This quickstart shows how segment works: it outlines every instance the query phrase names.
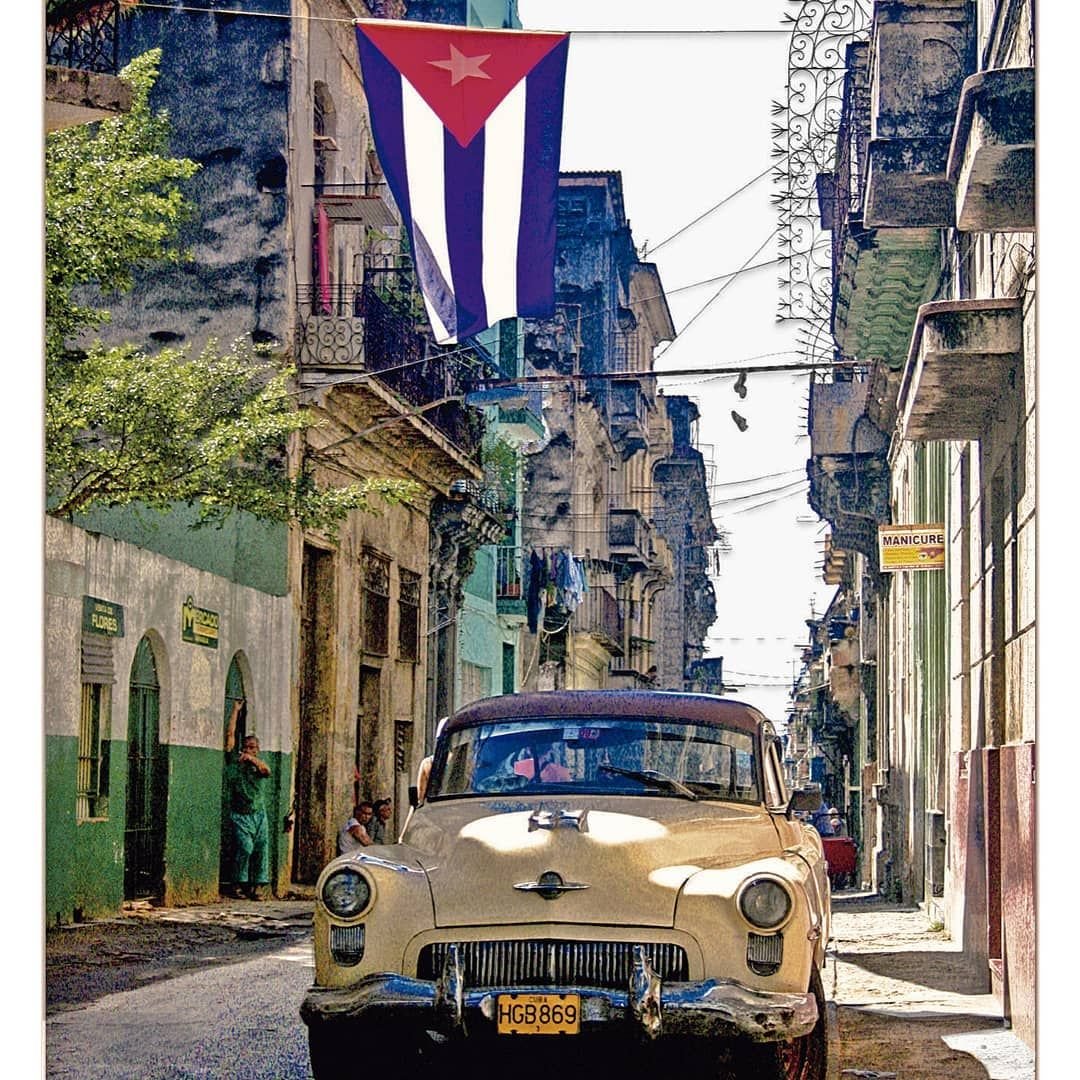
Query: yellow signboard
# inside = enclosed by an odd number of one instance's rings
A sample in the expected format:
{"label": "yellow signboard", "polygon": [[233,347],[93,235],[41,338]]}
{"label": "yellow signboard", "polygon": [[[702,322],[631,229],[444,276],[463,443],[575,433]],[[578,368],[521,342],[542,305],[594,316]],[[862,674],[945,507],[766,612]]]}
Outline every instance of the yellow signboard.
{"label": "yellow signboard", "polygon": [[219,613],[196,607],[192,597],[188,596],[182,607],[181,617],[182,641],[217,649],[220,624]]}
{"label": "yellow signboard", "polygon": [[939,570],[945,567],[945,528],[943,524],[917,524],[878,526],[879,559],[881,572],[892,572],[902,570]]}

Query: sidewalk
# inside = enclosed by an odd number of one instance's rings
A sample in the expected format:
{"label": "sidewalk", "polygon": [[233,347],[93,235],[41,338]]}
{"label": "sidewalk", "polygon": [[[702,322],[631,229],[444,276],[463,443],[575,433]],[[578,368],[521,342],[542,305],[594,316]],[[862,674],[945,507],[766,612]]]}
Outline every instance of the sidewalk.
{"label": "sidewalk", "polygon": [[882,900],[873,894],[841,893],[833,898],[833,941],[825,975],[825,993],[835,1000],[839,1035],[837,1080],[897,1078],[905,1080],[1030,1080],[1034,1077],[1034,1053],[1004,1025],[994,996],[982,992],[978,974],[945,933],[931,928],[923,911]]}
{"label": "sidewalk", "polygon": [[118,916],[46,930],[45,941],[46,1014],[84,1005],[104,996],[215,963],[232,963],[306,937],[311,931],[314,903],[310,900],[271,900],[258,902],[224,899],[214,903],[173,908],[155,907],[145,902],[128,903]]}

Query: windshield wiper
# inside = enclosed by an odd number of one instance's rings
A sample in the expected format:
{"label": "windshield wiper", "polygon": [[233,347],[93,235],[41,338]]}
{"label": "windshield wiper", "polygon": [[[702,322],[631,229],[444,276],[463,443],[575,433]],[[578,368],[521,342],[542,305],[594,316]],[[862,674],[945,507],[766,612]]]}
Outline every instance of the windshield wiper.
{"label": "windshield wiper", "polygon": [[599,771],[625,777],[639,781],[647,785],[672,791],[683,797],[694,801],[698,801],[698,795],[680,781],[651,770],[635,771],[607,764],[599,764]]}

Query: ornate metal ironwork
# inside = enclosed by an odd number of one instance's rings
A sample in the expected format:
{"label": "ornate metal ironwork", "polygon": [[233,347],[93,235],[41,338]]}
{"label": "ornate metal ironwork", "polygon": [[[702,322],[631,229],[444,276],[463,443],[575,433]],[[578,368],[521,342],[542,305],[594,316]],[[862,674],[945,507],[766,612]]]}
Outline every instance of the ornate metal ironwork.
{"label": "ornate metal ironwork", "polygon": [[[483,417],[463,405],[463,397],[487,368],[472,348],[460,345],[443,348],[436,345],[414,315],[410,292],[395,294],[370,283],[298,284],[295,350],[301,369],[375,372],[380,382],[408,403],[423,410],[423,417],[469,453],[478,450],[483,432]],[[432,408],[425,408],[438,400],[444,403]]]}
{"label": "ornate metal ironwork", "polygon": [[46,55],[48,64],[114,75],[118,72],[119,45],[118,24],[121,8],[132,6],[119,0],[63,0],[46,4]]}
{"label": "ornate metal ironwork", "polygon": [[773,175],[780,189],[774,197],[779,216],[781,253],[787,273],[782,277],[778,319],[804,321],[803,343],[809,358],[833,359],[833,345],[829,327],[832,295],[831,239],[821,226],[818,204],[818,178],[834,172],[840,125],[847,45],[866,36],[872,13],[872,0],[788,0],[799,7],[797,14],[788,14],[783,21],[792,25],[786,102],[774,102],[773,155],[780,161]]}

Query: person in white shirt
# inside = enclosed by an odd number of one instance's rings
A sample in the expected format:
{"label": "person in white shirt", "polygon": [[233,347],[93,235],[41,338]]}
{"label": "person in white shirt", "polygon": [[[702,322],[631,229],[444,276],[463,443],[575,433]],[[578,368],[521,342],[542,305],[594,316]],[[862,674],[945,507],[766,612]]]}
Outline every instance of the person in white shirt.
{"label": "person in white shirt", "polygon": [[369,845],[373,842],[368,832],[368,826],[372,820],[374,812],[372,803],[364,801],[355,805],[353,814],[343,826],[338,835],[338,854],[344,854]]}

